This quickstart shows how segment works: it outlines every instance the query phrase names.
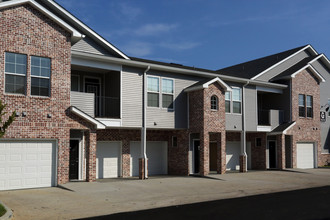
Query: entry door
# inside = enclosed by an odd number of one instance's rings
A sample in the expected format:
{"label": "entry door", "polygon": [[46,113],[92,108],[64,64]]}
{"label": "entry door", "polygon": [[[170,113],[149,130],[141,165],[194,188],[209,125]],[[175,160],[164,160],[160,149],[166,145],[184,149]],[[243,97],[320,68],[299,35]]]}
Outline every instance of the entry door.
{"label": "entry door", "polygon": [[276,161],[276,141],[270,141],[268,142],[269,156],[269,168],[277,168]]}
{"label": "entry door", "polygon": [[100,83],[99,79],[86,78],[85,81],[85,92],[88,93],[94,93],[95,97],[95,116],[99,116],[100,114],[100,105],[101,101],[100,96]]}
{"label": "entry door", "polygon": [[200,159],[200,140],[195,140],[193,141],[194,153],[194,173],[199,173]]}
{"label": "entry door", "polygon": [[211,143],[210,144],[209,158],[210,162],[210,171],[217,171],[217,143],[215,142]]}
{"label": "entry door", "polygon": [[78,179],[79,163],[79,140],[70,140],[70,152],[69,177],[71,179]]}

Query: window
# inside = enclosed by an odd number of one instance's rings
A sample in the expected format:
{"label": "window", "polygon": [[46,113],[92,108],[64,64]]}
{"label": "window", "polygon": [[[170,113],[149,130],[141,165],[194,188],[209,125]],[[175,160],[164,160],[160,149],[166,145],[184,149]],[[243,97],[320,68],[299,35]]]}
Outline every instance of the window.
{"label": "window", "polygon": [[233,112],[234,113],[242,114],[241,113],[241,89],[239,88],[233,88],[232,90]]}
{"label": "window", "polygon": [[231,97],[231,93],[229,92],[225,92],[225,111],[226,113],[230,113],[231,111],[230,107]]}
{"label": "window", "polygon": [[256,145],[257,147],[261,147],[261,138],[256,138]]}
{"label": "window", "polygon": [[162,107],[165,108],[173,109],[173,105],[174,91],[174,84],[172,79],[167,79],[163,78],[162,81]]}
{"label": "window", "polygon": [[[330,107],[330,99],[328,99],[328,107]],[[330,110],[328,110],[328,115],[330,118]]]}
{"label": "window", "polygon": [[51,65],[51,61],[49,58],[45,58],[41,57],[31,56],[31,95],[42,96],[50,96],[50,85]]}
{"label": "window", "polygon": [[211,98],[211,110],[218,110],[218,100],[217,96],[213,95]]}
{"label": "window", "polygon": [[305,95],[299,94],[299,117],[305,117]]}
{"label": "window", "polygon": [[79,89],[80,85],[79,87],[80,80],[79,75],[71,75],[71,91],[79,91],[77,92],[81,91]]}
{"label": "window", "polygon": [[26,86],[26,72],[27,56],[22,54],[18,54],[6,52],[5,55],[5,92],[7,93],[20,94],[25,94]]}
{"label": "window", "polygon": [[157,77],[148,77],[147,80],[147,94],[148,98],[147,99],[147,103],[148,107],[159,107],[159,78]]}
{"label": "window", "polygon": [[308,117],[312,118],[313,116],[313,97],[308,95],[306,97],[306,111],[307,117]]}
{"label": "window", "polygon": [[172,147],[177,147],[177,138],[178,137],[174,136],[172,138]]}

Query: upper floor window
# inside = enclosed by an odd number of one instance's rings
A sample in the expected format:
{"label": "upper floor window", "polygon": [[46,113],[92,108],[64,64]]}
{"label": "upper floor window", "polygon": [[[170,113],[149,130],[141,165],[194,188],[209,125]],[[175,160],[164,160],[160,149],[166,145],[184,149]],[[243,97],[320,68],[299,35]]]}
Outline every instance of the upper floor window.
{"label": "upper floor window", "polygon": [[229,92],[225,92],[225,111],[226,113],[230,113],[231,111],[230,105],[231,101],[231,93]]}
{"label": "upper floor window", "polygon": [[308,95],[306,97],[306,111],[307,117],[308,117],[312,118],[313,116],[313,97]]}
{"label": "upper floor window", "polygon": [[217,96],[213,95],[211,98],[211,110],[218,110],[218,100]]}
{"label": "upper floor window", "polygon": [[232,97],[233,109],[233,113],[236,113],[241,114],[241,104],[242,100],[241,93],[241,89],[239,88],[233,88],[232,91]]}
{"label": "upper floor window", "polygon": [[305,117],[305,95],[301,94],[299,94],[299,117]]}
{"label": "upper floor window", "polygon": [[150,107],[159,107],[159,86],[160,86],[159,82],[159,78],[157,77],[152,77],[148,76],[147,81],[147,97],[148,95],[147,101],[147,105]]}
{"label": "upper floor window", "polygon": [[174,84],[172,79],[168,79],[164,78],[162,80],[162,107],[165,108],[173,109],[174,91]]}
{"label": "upper floor window", "polygon": [[41,57],[31,56],[31,95],[42,96],[50,96],[50,86],[51,66],[51,60],[48,58]]}
{"label": "upper floor window", "polygon": [[26,55],[7,52],[5,54],[5,92],[7,93],[20,94],[25,94],[26,86],[26,73],[27,57]]}

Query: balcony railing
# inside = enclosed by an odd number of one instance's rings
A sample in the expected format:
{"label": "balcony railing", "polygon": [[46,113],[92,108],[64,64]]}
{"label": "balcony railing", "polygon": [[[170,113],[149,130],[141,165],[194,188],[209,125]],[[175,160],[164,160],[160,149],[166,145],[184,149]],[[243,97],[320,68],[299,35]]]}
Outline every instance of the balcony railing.
{"label": "balcony railing", "polygon": [[258,110],[258,125],[263,126],[270,126],[273,128],[274,128],[283,123],[284,119],[284,114],[283,110],[276,110],[270,109],[272,110]]}

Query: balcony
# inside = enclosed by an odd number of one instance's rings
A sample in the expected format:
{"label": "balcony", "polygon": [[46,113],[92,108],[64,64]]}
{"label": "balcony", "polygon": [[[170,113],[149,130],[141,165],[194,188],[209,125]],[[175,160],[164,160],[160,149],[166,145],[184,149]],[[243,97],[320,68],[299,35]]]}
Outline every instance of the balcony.
{"label": "balcony", "polygon": [[274,129],[276,127],[284,122],[284,111],[282,110],[277,110],[272,109],[268,110],[258,110],[258,125],[257,130],[260,131],[270,131]]}
{"label": "balcony", "polygon": [[103,118],[120,119],[120,99],[117,97],[113,97],[97,96],[96,97],[94,93],[88,93],[71,91],[71,95],[70,99],[71,101],[71,105],[76,107],[79,109],[92,117],[97,118]]}

